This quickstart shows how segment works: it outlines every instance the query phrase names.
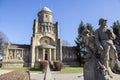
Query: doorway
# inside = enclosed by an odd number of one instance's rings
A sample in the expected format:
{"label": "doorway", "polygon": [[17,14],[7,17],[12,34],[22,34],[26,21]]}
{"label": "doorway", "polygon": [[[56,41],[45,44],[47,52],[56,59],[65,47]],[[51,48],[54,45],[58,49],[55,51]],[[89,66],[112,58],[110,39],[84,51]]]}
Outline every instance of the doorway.
{"label": "doorway", "polygon": [[45,60],[48,60],[48,52],[49,51],[45,50]]}

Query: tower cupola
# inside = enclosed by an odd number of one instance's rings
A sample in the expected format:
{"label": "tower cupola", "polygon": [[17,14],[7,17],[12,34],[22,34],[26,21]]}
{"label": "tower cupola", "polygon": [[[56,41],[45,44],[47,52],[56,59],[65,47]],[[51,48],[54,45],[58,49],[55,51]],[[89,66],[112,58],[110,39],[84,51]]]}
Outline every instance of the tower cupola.
{"label": "tower cupola", "polygon": [[51,10],[47,7],[43,7],[39,13],[38,11],[38,21],[41,22],[53,23],[53,14]]}

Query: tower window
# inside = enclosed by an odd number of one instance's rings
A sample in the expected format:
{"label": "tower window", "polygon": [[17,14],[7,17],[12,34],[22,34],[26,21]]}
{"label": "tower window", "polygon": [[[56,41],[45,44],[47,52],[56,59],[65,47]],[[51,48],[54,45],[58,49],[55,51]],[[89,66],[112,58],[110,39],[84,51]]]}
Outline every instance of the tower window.
{"label": "tower window", "polygon": [[39,32],[43,31],[42,30],[42,27],[39,27]]}
{"label": "tower window", "polygon": [[45,15],[46,18],[48,18],[48,15]]}

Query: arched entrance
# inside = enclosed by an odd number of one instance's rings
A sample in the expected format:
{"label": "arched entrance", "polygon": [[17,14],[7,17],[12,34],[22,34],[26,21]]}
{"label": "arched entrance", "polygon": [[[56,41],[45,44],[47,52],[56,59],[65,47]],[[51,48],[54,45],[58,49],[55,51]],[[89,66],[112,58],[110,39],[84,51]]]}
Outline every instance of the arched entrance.
{"label": "arched entrance", "polygon": [[55,46],[49,45],[44,44],[44,45],[37,46],[36,49],[36,61],[44,60],[48,60],[51,61],[56,60],[56,50]]}

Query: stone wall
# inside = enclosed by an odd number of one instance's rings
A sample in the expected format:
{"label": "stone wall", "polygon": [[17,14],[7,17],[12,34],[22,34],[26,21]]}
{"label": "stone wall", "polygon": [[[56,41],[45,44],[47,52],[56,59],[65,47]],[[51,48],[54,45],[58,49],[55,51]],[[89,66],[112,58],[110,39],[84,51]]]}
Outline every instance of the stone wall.
{"label": "stone wall", "polygon": [[13,61],[2,61],[2,68],[22,68],[24,64],[24,62],[23,61],[13,60],[15,61],[11,60]]}
{"label": "stone wall", "polygon": [[62,46],[62,63],[63,61],[64,65],[73,66],[80,66],[80,63],[77,56],[76,47],[64,46]]}
{"label": "stone wall", "polygon": [[7,43],[9,44],[6,44],[4,49],[3,56],[2,64],[2,68],[16,68],[29,67],[30,63],[30,45],[23,45],[17,44],[13,44]]}

